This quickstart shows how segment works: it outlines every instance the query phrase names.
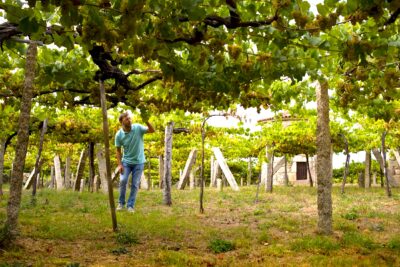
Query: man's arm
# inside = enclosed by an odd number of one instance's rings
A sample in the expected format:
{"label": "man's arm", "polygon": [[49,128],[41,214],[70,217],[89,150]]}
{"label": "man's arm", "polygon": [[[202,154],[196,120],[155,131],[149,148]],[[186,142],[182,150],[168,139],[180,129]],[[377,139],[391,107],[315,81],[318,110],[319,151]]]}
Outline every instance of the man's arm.
{"label": "man's arm", "polygon": [[155,130],[151,123],[147,121],[145,122],[148,128],[147,134],[148,133],[154,133],[155,131]]}
{"label": "man's arm", "polygon": [[122,157],[121,147],[117,147],[116,150],[116,155],[118,167],[119,172],[122,174],[124,170],[121,159]]}

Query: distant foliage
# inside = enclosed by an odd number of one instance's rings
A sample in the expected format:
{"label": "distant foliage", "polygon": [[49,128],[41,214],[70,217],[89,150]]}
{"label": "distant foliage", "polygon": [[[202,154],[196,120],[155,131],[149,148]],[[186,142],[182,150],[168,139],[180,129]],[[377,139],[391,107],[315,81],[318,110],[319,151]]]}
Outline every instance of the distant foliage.
{"label": "distant foliage", "polygon": [[[359,173],[363,173],[365,169],[365,167],[364,163],[355,162],[351,162],[349,166],[349,172],[347,178],[347,183],[356,183],[358,178]],[[336,169],[333,170],[333,178],[335,183],[337,183],[341,182],[343,178],[344,168],[343,166],[342,168]],[[379,174],[380,169],[378,164],[377,162],[373,160],[372,163],[371,169],[371,173],[375,172],[375,173]]]}

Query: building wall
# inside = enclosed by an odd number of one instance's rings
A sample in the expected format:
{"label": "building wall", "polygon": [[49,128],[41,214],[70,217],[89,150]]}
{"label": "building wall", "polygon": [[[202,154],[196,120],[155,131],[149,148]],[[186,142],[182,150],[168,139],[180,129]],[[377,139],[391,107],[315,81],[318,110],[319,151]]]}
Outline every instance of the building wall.
{"label": "building wall", "polygon": [[388,162],[388,173],[390,173],[391,174],[393,179],[392,184],[394,186],[400,186],[400,167],[398,161],[394,158],[390,158]]}
{"label": "building wall", "polygon": [[[306,158],[305,155],[297,155],[290,160],[288,160],[287,166],[289,183],[293,185],[309,185],[309,175],[307,170],[307,179],[305,180],[296,180],[297,178],[297,162],[306,162]],[[285,170],[283,165],[276,173],[274,176],[274,184],[279,185],[283,185],[284,183],[284,176]],[[310,170],[311,174],[314,184],[316,183],[315,162],[315,157],[309,157]],[[276,161],[276,162],[281,159],[279,157]]]}

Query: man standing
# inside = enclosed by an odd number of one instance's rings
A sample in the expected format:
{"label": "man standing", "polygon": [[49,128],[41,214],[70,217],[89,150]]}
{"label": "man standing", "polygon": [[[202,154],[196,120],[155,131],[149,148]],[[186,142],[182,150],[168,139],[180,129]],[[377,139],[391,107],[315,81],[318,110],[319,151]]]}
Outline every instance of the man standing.
{"label": "man standing", "polygon": [[[119,115],[119,121],[123,127],[116,133],[115,140],[116,154],[119,172],[120,172],[120,184],[119,189],[120,193],[117,210],[122,210],[125,205],[125,201],[126,189],[129,176],[132,172],[132,178],[131,189],[127,204],[128,212],[134,212],[134,208],[135,204],[141,176],[144,168],[144,163],[146,162],[144,154],[144,148],[143,135],[146,133],[153,133],[155,128],[147,121],[145,122],[148,127],[138,124],[132,124],[130,112],[125,111]],[[122,155],[121,146],[123,149],[123,157]]]}

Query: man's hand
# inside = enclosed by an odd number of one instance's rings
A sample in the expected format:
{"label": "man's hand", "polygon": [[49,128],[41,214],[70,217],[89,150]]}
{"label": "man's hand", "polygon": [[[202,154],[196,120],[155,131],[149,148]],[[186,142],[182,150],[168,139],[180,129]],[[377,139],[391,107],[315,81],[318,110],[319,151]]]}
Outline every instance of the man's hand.
{"label": "man's hand", "polygon": [[119,164],[118,166],[118,170],[120,174],[123,174],[124,170],[124,168],[122,164]]}

